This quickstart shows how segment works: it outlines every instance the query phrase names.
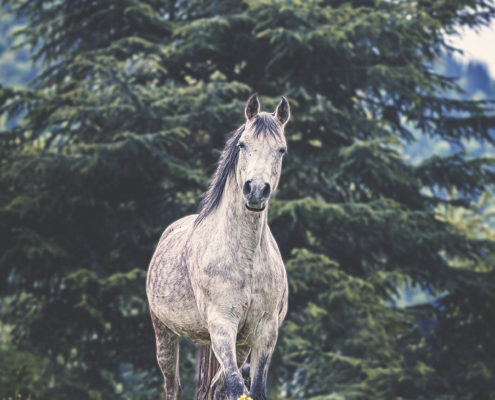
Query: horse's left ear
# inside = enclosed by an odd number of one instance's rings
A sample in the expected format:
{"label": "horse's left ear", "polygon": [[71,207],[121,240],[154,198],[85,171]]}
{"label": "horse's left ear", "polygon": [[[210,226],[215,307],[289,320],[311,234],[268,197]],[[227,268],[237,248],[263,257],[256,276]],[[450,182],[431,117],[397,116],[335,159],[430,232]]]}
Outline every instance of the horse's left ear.
{"label": "horse's left ear", "polygon": [[281,125],[283,126],[286,124],[290,117],[290,108],[288,100],[284,97],[282,97],[280,102],[277,107],[275,112],[275,116]]}

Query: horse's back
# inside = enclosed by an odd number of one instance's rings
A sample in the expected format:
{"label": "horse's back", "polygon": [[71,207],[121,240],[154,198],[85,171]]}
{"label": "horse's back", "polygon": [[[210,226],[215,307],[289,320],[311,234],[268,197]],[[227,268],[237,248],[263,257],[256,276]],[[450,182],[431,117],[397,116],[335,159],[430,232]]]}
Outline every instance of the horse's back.
{"label": "horse's back", "polygon": [[[150,307],[154,315],[170,329],[180,335],[189,336],[197,331],[203,331],[192,288],[184,252],[197,215],[190,215],[176,221],[166,228],[160,239],[149,266],[146,289]],[[202,336],[204,332],[196,332]]]}

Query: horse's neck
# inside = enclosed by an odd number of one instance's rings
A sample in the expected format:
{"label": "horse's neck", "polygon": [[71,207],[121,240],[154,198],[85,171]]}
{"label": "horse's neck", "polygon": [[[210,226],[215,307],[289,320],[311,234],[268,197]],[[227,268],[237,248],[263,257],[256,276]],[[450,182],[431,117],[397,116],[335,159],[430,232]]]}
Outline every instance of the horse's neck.
{"label": "horse's neck", "polygon": [[246,209],[244,200],[241,192],[236,183],[234,178],[230,177],[227,181],[221,201],[219,205],[217,217],[219,218],[219,225],[224,231],[226,243],[237,249],[239,253],[244,253],[248,256],[252,255],[260,245],[267,230],[267,210],[260,212],[253,212]]}

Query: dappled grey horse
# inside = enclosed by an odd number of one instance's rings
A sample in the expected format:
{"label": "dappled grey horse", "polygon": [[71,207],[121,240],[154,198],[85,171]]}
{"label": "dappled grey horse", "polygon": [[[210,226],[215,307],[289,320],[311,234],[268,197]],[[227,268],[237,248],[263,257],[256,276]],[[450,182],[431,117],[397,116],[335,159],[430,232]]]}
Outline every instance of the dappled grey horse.
{"label": "dappled grey horse", "polygon": [[[266,381],[269,362],[276,343],[279,327],[286,315],[288,290],[285,268],[276,242],[267,224],[267,207],[271,195],[278,185],[283,155],[286,151],[284,128],[290,116],[289,102],[283,97],[273,114],[261,112],[257,96],[253,95],[248,100],[245,110],[246,122],[232,134],[224,149],[210,187],[202,201],[199,214],[187,216],[171,224],[162,235],[150,264],[146,289],[157,342],[157,359],[165,380],[165,400],[178,400],[181,391],[178,368],[178,338],[181,336],[200,344],[210,344],[221,368],[213,380],[215,399],[232,400],[249,396],[256,400],[266,399]],[[250,389],[246,388],[239,369],[250,353]]]}

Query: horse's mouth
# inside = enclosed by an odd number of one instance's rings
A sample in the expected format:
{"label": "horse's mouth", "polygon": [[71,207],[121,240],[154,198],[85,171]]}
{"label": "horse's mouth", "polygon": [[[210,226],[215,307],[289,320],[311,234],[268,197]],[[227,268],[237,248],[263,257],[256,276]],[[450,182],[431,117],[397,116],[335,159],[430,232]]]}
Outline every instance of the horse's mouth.
{"label": "horse's mouth", "polygon": [[256,212],[260,212],[264,211],[265,207],[265,205],[262,206],[264,207],[259,208],[255,208],[251,207],[246,204],[245,203],[245,207],[250,211]]}

